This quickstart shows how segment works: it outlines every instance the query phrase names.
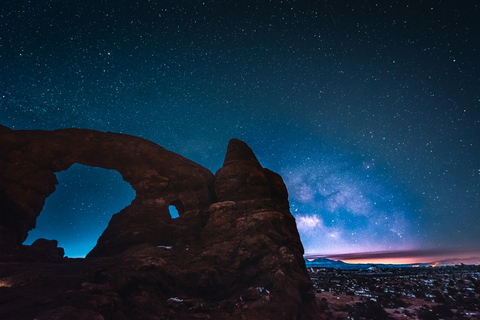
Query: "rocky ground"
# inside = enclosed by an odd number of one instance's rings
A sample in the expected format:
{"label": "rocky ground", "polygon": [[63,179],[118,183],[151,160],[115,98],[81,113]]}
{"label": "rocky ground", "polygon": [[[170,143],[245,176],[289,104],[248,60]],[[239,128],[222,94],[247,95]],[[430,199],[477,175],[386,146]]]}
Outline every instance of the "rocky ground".
{"label": "rocky ground", "polygon": [[[228,281],[235,276],[224,274],[225,270],[206,269],[199,261],[195,263],[198,248],[181,247],[156,247],[144,246],[118,257],[79,259],[65,259],[59,262],[20,262],[0,263],[0,319],[110,319],[114,320],[135,319],[242,319],[241,313],[247,314],[250,309],[259,311],[275,298],[266,287],[245,287],[240,295],[231,294],[224,298],[218,294],[227,292],[225,286],[236,286]],[[178,258],[191,260],[193,264],[189,266],[182,265]]]}
{"label": "rocky ground", "polygon": [[316,298],[324,315],[329,319],[480,319],[480,266],[458,266],[457,267],[384,269],[374,271],[348,270],[350,271],[321,268],[311,268],[310,272],[316,292]]}

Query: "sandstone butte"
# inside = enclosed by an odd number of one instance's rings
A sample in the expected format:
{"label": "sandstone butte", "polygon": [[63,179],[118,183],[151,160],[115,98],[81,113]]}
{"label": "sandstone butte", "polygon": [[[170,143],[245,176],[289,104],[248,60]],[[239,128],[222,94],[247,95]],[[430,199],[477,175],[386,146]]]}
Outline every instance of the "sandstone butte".
{"label": "sandstone butte", "polygon": [[[318,313],[312,285],[304,263],[303,250],[294,218],[290,212],[286,187],[278,174],[262,167],[251,149],[242,141],[233,139],[229,142],[223,167],[214,174],[202,166],[142,138],[122,134],[82,129],[64,129],[51,131],[31,130],[13,130],[0,125],[0,319],[92,319],[96,320],[155,319],[290,319],[323,319]],[[130,205],[114,215],[92,251],[83,259],[66,258],[55,240],[40,239],[30,246],[23,245],[29,231],[33,229],[47,197],[54,192],[57,181],[55,173],[66,170],[75,163],[117,170],[136,192],[136,196]],[[180,216],[173,220],[168,211],[169,205],[175,205]]]}

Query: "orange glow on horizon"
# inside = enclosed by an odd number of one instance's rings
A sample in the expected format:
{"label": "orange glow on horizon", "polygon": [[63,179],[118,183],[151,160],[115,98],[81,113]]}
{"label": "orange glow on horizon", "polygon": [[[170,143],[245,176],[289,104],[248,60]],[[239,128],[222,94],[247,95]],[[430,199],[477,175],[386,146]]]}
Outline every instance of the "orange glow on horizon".
{"label": "orange glow on horizon", "polygon": [[340,260],[346,263],[353,264],[397,264],[395,265],[409,264],[432,263],[432,261],[436,261],[436,257],[421,257],[423,258],[415,257],[399,257],[397,258],[380,258],[358,259],[350,259]]}
{"label": "orange glow on horizon", "polygon": [[323,258],[336,261],[341,261],[350,264],[381,264],[404,265],[418,265],[423,264],[432,266],[438,266],[439,261],[448,260],[456,261],[457,263],[463,259],[467,259],[470,264],[480,264],[480,247],[471,247],[467,248],[442,248],[411,250],[357,252],[345,253],[329,253],[325,254],[315,253],[307,253],[303,256],[307,259]]}

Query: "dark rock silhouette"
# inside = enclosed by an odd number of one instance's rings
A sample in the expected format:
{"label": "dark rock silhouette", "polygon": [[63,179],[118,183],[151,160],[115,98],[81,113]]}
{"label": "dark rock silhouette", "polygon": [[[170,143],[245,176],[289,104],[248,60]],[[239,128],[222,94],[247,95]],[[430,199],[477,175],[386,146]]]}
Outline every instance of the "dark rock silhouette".
{"label": "dark rock silhouette", "polygon": [[[305,267],[302,247],[294,219],[289,210],[288,194],[282,179],[278,174],[262,167],[252,151],[244,142],[234,139],[229,143],[223,167],[215,174],[195,163],[146,140],[128,135],[77,129],[67,129],[52,131],[16,131],[0,126],[0,288],[0,318],[5,319],[307,319],[317,318],[312,285]],[[74,163],[118,170],[137,192],[132,204],[115,215],[93,249],[85,259],[62,259],[63,253],[55,241],[40,240],[30,247],[22,245],[43,207],[44,201],[55,189],[55,172],[67,169]],[[167,208],[172,204],[178,208],[179,218],[171,219]]]}
{"label": "dark rock silhouette", "polygon": [[23,260],[28,261],[58,262],[60,262],[64,257],[64,249],[59,247],[58,246],[58,241],[56,240],[38,239],[29,246],[22,246],[22,253],[20,256]]}
{"label": "dark rock silhouette", "polygon": [[55,172],[66,170],[75,163],[115,170],[121,173],[124,180],[130,183],[136,193],[136,197],[131,204],[113,217],[109,225],[100,238],[96,247],[92,250],[91,255],[110,255],[120,251],[135,243],[171,244],[172,239],[183,238],[182,234],[171,234],[176,229],[171,227],[172,220],[168,210],[169,204],[176,203],[180,210],[179,214],[185,217],[191,225],[188,237],[200,237],[198,233],[207,216],[203,216],[214,199],[213,184],[213,174],[205,168],[179,155],[169,151],[149,141],[134,136],[78,129],[64,129],[52,131],[24,131],[4,130],[0,131],[1,150],[0,167],[0,202],[2,209],[0,216],[0,228],[2,236],[2,253],[13,253],[27,237],[28,231],[34,228],[36,220],[42,209],[46,198],[54,191],[57,183]]}

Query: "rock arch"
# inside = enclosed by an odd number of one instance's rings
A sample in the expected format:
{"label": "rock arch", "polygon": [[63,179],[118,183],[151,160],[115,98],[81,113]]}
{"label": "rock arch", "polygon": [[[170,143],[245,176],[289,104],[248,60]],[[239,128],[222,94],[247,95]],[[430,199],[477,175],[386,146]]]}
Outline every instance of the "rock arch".
{"label": "rock arch", "polygon": [[2,209],[0,213],[0,252],[13,252],[21,245],[28,235],[28,231],[35,227],[36,220],[42,209],[46,198],[54,191],[57,183],[55,172],[66,170],[75,163],[118,171],[136,192],[136,197],[131,204],[113,216],[107,228],[99,239],[96,246],[90,254],[97,255],[113,254],[132,244],[145,242],[156,243],[168,242],[177,235],[169,223],[168,204],[179,200],[183,208],[182,214],[192,216],[190,223],[201,223],[202,217],[215,197],[213,193],[213,174],[207,169],[150,141],[129,135],[83,129],[63,129],[51,131],[31,130],[33,131],[13,130],[3,127],[0,131],[0,149],[2,156],[0,160],[0,202]]}
{"label": "rock arch", "polygon": [[129,184],[123,180],[119,172],[113,170],[82,165],[76,163],[66,170],[56,173],[58,184],[55,191],[46,199],[45,204],[36,221],[36,228],[28,232],[28,236],[23,244],[28,246],[39,238],[54,239],[58,241],[58,245],[64,249],[65,256],[72,257],[84,257],[95,246],[98,239],[106,228],[112,216],[131,203],[136,194]]}
{"label": "rock arch", "polygon": [[[28,281],[12,291],[2,291],[5,300],[12,294],[16,295],[15,307],[0,308],[0,318],[36,318],[28,306],[36,301],[43,313],[37,317],[48,319],[59,311],[71,317],[87,311],[89,317],[141,319],[165,316],[188,319],[209,315],[216,319],[314,319],[316,307],[313,289],[303,258],[303,249],[294,219],[289,210],[287,190],[280,175],[262,167],[251,149],[243,141],[232,139],[229,143],[223,167],[214,174],[199,165],[146,140],[126,135],[76,129],[49,131],[16,131],[0,126],[0,255],[17,250],[36,221],[46,197],[54,191],[56,182],[55,172],[66,170],[74,163],[117,170],[138,194],[131,204],[113,216],[97,244],[85,260],[64,259],[55,241],[38,241],[13,258],[52,261],[58,259],[58,268],[51,268],[51,264],[34,264],[32,275],[42,271],[42,281]],[[168,208],[174,202],[180,209],[181,219],[171,219]],[[17,279],[17,272],[26,272],[18,279],[26,278],[30,273],[16,263],[9,268]],[[49,292],[50,302],[45,303],[43,292]],[[31,295],[32,291],[43,293],[39,299]],[[48,291],[39,290],[38,286],[48,285]],[[92,301],[106,301],[101,307]],[[73,299],[79,302],[74,307],[70,304]]]}

